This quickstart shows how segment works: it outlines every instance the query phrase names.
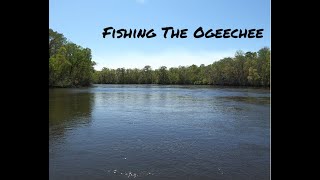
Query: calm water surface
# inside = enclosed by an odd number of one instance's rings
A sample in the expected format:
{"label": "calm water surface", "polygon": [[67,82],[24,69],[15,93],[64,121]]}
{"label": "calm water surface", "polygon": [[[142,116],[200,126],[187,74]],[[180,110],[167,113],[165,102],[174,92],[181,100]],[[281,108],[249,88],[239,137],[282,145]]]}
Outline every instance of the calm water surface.
{"label": "calm water surface", "polygon": [[146,85],[95,85],[91,88],[77,89],[49,89],[49,176],[51,180],[78,179],[102,180],[107,179],[179,179],[183,180],[194,179],[233,180],[259,180],[270,179],[270,90],[243,88],[229,88],[197,86],[168,86]]}

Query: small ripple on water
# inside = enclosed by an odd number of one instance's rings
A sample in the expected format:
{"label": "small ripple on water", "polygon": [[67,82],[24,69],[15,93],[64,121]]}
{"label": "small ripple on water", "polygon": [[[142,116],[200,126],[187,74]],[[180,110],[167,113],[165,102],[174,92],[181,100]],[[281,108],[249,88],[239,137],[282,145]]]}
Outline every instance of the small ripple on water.
{"label": "small ripple on water", "polygon": [[112,169],[110,170],[106,170],[107,174],[111,176],[120,176],[130,178],[142,177],[151,176],[155,174],[150,172],[144,171],[142,171],[138,173],[139,172],[124,171],[120,171],[116,169],[112,170]]}
{"label": "small ripple on water", "polygon": [[218,172],[223,175],[225,173],[220,169],[222,168],[218,168]]}

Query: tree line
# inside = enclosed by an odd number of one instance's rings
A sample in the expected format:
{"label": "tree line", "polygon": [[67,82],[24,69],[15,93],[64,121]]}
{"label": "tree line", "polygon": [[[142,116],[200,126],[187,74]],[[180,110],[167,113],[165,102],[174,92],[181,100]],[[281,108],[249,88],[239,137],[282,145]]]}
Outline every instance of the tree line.
{"label": "tree line", "polygon": [[92,59],[91,50],[88,48],[84,48],[69,41],[65,38],[63,34],[56,32],[49,28],[49,87],[72,87],[89,86],[93,82],[93,78],[94,68],[95,63]]}
{"label": "tree line", "polygon": [[121,68],[113,69],[104,67],[101,71],[95,71],[93,67],[96,63],[92,60],[91,49],[82,47],[71,42],[66,39],[63,34],[56,32],[49,28],[49,87],[73,87],[88,86],[93,83],[100,84],[153,84],[206,85],[219,85],[242,86],[257,86],[270,87],[270,58],[271,50],[267,47],[262,48],[256,52],[249,52],[237,51],[234,57],[227,57],[208,65],[199,65],[183,66],[168,68],[165,66],[155,69],[148,65],[141,69],[136,68],[132,69]]}
{"label": "tree line", "polygon": [[104,68],[100,71],[95,71],[93,78],[95,84],[160,84],[199,85],[219,85],[242,86],[257,86],[270,87],[270,58],[271,50],[267,47],[265,47],[256,52],[249,52],[237,51],[234,57],[227,57],[206,66],[202,64],[199,66],[195,65],[187,66],[183,66],[168,68],[164,66],[154,70],[148,65],[141,69],[133,68],[135,69],[128,69],[122,68],[114,69]]}

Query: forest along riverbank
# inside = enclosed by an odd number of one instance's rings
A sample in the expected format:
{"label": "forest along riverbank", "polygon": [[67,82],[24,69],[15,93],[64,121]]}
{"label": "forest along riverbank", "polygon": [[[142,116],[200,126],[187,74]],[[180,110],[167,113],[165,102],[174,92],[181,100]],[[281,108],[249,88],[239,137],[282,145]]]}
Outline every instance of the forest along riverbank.
{"label": "forest along riverbank", "polygon": [[201,64],[200,66],[196,65],[174,67],[168,68],[166,66],[156,67],[152,67],[148,65],[141,69],[135,68],[122,68],[112,69],[105,67],[100,70],[95,70],[94,67],[97,63],[92,60],[91,48],[84,48],[66,39],[63,34],[56,32],[49,28],[49,87],[79,87],[88,86],[93,83],[100,84],[151,84],[194,85],[214,85],[243,86],[266,87],[270,87],[270,59],[271,51],[269,47],[264,47],[256,52],[244,52],[240,50],[235,53],[234,57],[227,57],[208,65]]}

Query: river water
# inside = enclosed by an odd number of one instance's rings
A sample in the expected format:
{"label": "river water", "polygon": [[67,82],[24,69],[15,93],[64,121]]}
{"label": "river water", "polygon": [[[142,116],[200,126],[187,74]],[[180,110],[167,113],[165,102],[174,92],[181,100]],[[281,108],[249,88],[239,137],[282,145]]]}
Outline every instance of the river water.
{"label": "river water", "polygon": [[93,87],[76,89],[49,89],[49,178],[53,180],[74,179],[88,179],[92,180],[113,179],[168,179],[177,180],[200,179],[229,180],[270,179],[270,91],[265,89],[212,87],[213,86],[175,86],[145,85],[94,85]]}

